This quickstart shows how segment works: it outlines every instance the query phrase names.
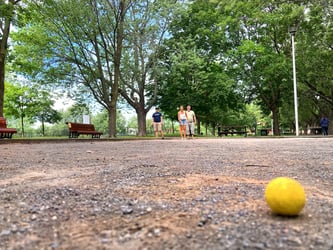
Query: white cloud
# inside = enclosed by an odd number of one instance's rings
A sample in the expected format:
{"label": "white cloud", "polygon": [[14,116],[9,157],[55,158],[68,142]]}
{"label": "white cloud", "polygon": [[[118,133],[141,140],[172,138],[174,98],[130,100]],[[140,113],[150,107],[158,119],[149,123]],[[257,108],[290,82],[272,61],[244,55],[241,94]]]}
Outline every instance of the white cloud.
{"label": "white cloud", "polygon": [[73,105],[75,102],[69,98],[65,97],[63,97],[61,98],[56,100],[54,105],[53,108],[59,111],[60,110],[64,110]]}

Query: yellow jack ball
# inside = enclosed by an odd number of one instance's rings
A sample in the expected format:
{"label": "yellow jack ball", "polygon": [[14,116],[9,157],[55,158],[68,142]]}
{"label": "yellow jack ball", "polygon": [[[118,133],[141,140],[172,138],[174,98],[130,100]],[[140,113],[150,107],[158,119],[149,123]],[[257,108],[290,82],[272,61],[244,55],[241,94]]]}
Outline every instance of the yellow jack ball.
{"label": "yellow jack ball", "polygon": [[291,178],[285,177],[279,177],[270,181],[266,187],[265,192],[265,199],[268,205],[271,209],[273,213],[280,215],[291,216],[295,216],[299,214],[305,205],[306,201],[306,197],[304,189],[300,183],[295,180]]}

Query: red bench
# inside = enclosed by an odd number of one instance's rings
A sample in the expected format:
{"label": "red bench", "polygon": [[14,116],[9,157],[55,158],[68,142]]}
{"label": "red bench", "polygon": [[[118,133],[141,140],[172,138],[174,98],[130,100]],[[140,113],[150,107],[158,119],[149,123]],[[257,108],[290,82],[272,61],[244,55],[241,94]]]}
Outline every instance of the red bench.
{"label": "red bench", "polygon": [[77,138],[82,134],[91,135],[93,139],[94,138],[100,138],[100,136],[104,133],[96,131],[93,124],[85,124],[68,122],[67,124],[69,129],[69,138]]}
{"label": "red bench", "polygon": [[17,133],[17,129],[13,128],[7,128],[7,126],[6,119],[4,117],[0,117],[0,138],[10,138],[8,139],[12,138],[12,135],[16,133]]}

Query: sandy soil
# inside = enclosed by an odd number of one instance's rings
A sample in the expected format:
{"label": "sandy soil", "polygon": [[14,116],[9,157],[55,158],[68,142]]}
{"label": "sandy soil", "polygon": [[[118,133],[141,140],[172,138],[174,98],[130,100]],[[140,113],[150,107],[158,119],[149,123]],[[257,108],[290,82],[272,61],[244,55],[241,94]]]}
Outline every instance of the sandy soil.
{"label": "sandy soil", "polygon": [[[333,249],[333,138],[236,138],[198,139],[182,141],[178,139],[121,141],[87,140],[35,143],[22,143],[5,140],[0,141],[0,249]],[[264,201],[264,188],[271,179],[279,176],[288,176],[296,179],[304,186],[307,197],[306,206],[298,217],[282,217],[272,214]]]}

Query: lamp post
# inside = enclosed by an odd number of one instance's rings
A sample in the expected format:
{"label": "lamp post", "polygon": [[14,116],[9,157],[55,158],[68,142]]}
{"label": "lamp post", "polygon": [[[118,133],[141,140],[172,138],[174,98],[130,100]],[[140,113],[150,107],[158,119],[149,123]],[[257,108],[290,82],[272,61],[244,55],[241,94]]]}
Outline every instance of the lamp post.
{"label": "lamp post", "polygon": [[298,109],[297,90],[296,75],[296,71],[295,52],[295,45],[294,43],[296,31],[297,30],[295,26],[293,26],[289,28],[289,31],[291,35],[292,41],[292,52],[293,70],[293,74],[294,100],[295,116],[295,120],[296,136],[299,136],[299,132],[298,115]]}

